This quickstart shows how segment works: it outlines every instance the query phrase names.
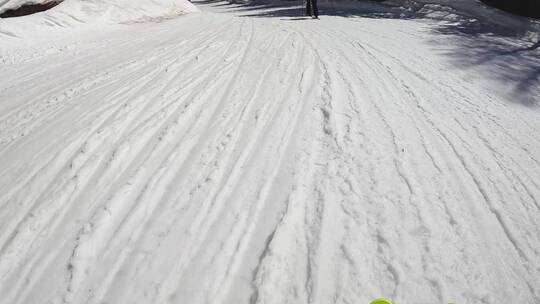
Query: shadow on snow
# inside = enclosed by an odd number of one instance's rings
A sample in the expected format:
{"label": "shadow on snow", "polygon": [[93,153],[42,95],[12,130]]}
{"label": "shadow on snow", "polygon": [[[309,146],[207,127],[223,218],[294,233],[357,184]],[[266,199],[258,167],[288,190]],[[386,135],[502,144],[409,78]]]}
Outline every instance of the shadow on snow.
{"label": "shadow on snow", "polygon": [[[514,15],[474,2],[466,8],[454,7],[446,5],[427,4],[410,0],[401,0],[401,4],[395,1],[391,5],[380,1],[334,2],[319,0],[320,16],[338,16],[352,18],[401,19],[428,19],[436,21],[436,25],[433,29],[433,45],[440,49],[441,40],[449,44],[442,53],[458,70],[469,70],[472,74],[482,70],[482,76],[497,81],[500,85],[502,90],[507,91],[514,101],[527,106],[536,106],[540,104],[540,22],[533,19]],[[255,0],[247,2],[228,2],[216,0],[202,0],[195,3],[210,4],[230,9],[240,16],[262,18],[278,18],[288,20],[311,20],[304,16],[304,3],[298,0],[290,1]]]}

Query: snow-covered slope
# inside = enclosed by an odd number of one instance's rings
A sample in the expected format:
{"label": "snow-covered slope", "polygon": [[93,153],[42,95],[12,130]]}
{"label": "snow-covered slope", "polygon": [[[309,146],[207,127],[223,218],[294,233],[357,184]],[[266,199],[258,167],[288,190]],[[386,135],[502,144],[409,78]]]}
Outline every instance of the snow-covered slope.
{"label": "snow-covered slope", "polygon": [[379,296],[391,297],[398,304],[490,304],[507,303],[536,304],[540,302],[540,129],[538,57],[527,41],[509,36],[461,32],[460,23],[409,18],[325,15],[320,20],[300,19],[301,7],[231,6],[221,3],[204,6],[203,12],[160,22],[125,26],[73,28],[69,35],[42,31],[43,40],[0,39],[0,304],[55,303],[92,304],[178,303],[247,304],[347,303],[364,304]]}
{"label": "snow-covered slope", "polygon": [[[45,32],[62,28],[71,28],[91,24],[92,28],[101,25],[153,21],[175,17],[182,14],[198,11],[188,0],[65,0],[57,6],[44,12],[18,18],[0,19],[0,35],[31,38],[43,36]],[[0,12],[17,7],[23,4],[40,2],[45,3],[50,0],[12,0],[0,5]]]}

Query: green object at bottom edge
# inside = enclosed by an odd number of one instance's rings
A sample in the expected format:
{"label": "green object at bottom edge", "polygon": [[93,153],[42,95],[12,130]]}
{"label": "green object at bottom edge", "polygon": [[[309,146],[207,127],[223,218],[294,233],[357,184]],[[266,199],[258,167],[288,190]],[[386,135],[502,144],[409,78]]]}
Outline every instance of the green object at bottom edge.
{"label": "green object at bottom edge", "polygon": [[390,300],[383,298],[379,298],[374,300],[369,304],[393,304]]}

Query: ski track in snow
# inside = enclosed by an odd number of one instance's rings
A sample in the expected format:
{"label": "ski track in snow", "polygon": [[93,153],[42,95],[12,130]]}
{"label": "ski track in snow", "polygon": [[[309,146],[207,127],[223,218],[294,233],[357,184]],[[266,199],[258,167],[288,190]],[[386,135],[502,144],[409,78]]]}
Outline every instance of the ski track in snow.
{"label": "ski track in snow", "polygon": [[141,24],[89,35],[74,42],[68,38],[22,50],[5,47],[2,57],[0,95],[0,303],[365,303],[381,294],[402,303],[540,303],[540,119],[537,109],[520,106],[467,80],[460,71],[452,70],[422,37],[430,37],[429,23],[419,21],[326,17],[319,21],[242,17],[233,10],[206,5],[203,12],[155,24]]}

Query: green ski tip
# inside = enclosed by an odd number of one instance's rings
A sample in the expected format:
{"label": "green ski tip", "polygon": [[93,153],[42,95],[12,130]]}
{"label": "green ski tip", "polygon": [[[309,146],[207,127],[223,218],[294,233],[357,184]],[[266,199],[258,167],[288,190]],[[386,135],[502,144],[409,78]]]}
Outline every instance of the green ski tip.
{"label": "green ski tip", "polygon": [[374,300],[369,304],[393,304],[390,300],[383,298],[379,298]]}

